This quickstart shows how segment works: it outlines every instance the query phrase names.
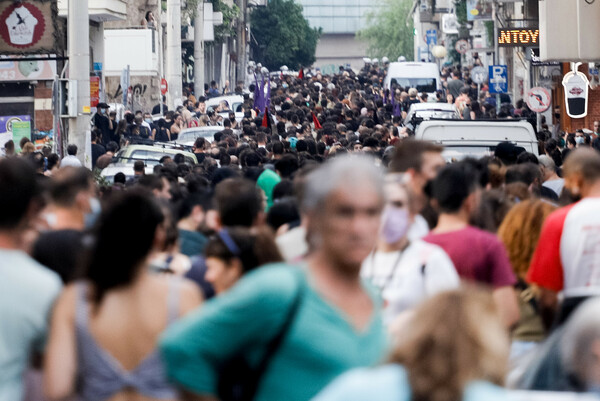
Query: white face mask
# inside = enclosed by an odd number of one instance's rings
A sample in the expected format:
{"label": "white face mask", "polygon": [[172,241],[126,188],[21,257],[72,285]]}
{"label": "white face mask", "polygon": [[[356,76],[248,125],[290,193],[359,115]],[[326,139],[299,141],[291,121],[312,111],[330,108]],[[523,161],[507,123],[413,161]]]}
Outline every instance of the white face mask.
{"label": "white face mask", "polygon": [[90,198],[89,202],[90,206],[90,212],[86,214],[84,218],[85,220],[85,228],[89,228],[93,227],[101,212],[101,206],[100,201],[96,198]]}
{"label": "white face mask", "polygon": [[576,137],[575,140],[577,144],[584,144],[585,142],[585,138],[583,137]]}

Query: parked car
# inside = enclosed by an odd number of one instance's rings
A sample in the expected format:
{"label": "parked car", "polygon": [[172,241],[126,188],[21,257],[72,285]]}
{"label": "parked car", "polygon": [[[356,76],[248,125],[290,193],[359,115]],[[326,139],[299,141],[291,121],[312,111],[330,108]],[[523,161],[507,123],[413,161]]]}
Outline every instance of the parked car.
{"label": "parked car", "polygon": [[414,131],[421,122],[432,119],[438,119],[459,120],[460,116],[458,110],[454,105],[446,103],[416,103],[411,105],[404,121],[404,126]]}
{"label": "parked car", "polygon": [[197,157],[191,152],[191,148],[180,144],[162,143],[155,143],[155,145],[130,145],[123,148],[113,157],[113,161],[101,172],[101,176],[112,183],[115,175],[120,172],[124,173],[128,178],[133,176],[133,166],[136,161],[140,160],[144,161],[147,174],[151,174],[155,165],[159,164],[161,158],[165,156],[169,156],[173,158],[178,154],[183,154],[186,163],[193,164],[197,164]]}
{"label": "parked car", "polygon": [[[108,183],[113,184],[115,175],[119,173],[123,173],[127,180],[133,177],[134,175],[133,163],[128,163],[126,164],[111,164],[105,168],[101,171],[101,175]],[[148,166],[148,164],[145,168],[145,174],[153,174],[153,166]]]}
{"label": "parked car", "polygon": [[130,145],[121,149],[114,157],[113,159],[115,163],[133,163],[137,160],[142,160],[146,162],[146,164],[153,165],[159,164],[160,159],[165,156],[173,157],[178,154],[183,154],[187,162],[193,164],[195,163],[196,159],[195,155],[191,152],[191,148],[183,145],[176,145],[169,143],[155,143],[155,145]]}
{"label": "parked car", "polygon": [[[206,108],[207,112],[212,110],[216,110],[222,101],[226,101],[229,107],[229,109],[235,112],[236,120],[240,121],[243,119],[243,115],[242,106],[244,102],[243,96],[239,95],[227,95],[225,96],[215,97],[206,100]],[[224,118],[229,118],[229,112],[218,112]]]}
{"label": "parked car", "polygon": [[415,134],[415,139],[430,141],[442,145],[445,149],[443,153],[444,158],[449,161],[458,160],[470,156],[477,158],[494,154],[497,145],[502,142],[510,142],[538,156],[539,152],[537,139],[530,123],[521,120],[467,121],[430,120],[422,122],[417,128]]}
{"label": "parked car", "polygon": [[206,139],[210,143],[214,142],[214,135],[215,133],[223,131],[224,127],[220,126],[206,126],[202,127],[194,127],[185,129],[181,131],[176,141],[171,141],[172,143],[179,144],[187,146],[193,146],[197,138],[202,137]]}

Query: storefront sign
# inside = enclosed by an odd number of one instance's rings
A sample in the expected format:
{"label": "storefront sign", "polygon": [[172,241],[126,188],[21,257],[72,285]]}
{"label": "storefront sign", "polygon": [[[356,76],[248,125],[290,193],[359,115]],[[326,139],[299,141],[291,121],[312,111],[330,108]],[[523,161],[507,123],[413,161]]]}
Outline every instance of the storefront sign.
{"label": "storefront sign", "polygon": [[536,28],[503,28],[499,29],[497,41],[499,46],[510,47],[515,47],[520,46],[529,47],[533,46],[538,47],[540,30]]}
{"label": "storefront sign", "polygon": [[0,82],[24,81],[39,80],[53,80],[55,77],[57,68],[55,60],[28,60],[24,59],[24,61],[2,61],[0,57]]}
{"label": "storefront sign", "polygon": [[565,75],[562,82],[565,94],[567,115],[572,118],[582,118],[587,116],[588,108],[588,103],[589,81],[586,74],[578,71],[578,68],[582,63],[576,63],[573,70]]}
{"label": "storefront sign", "polygon": [[0,54],[50,53],[56,53],[57,35],[57,7],[56,0],[25,0],[20,2],[0,1]]}

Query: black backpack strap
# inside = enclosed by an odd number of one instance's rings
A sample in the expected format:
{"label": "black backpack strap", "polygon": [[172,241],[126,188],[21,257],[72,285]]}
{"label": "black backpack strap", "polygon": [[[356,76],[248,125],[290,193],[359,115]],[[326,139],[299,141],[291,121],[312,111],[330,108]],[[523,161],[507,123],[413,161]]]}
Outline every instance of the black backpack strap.
{"label": "black backpack strap", "polygon": [[299,271],[295,274],[297,277],[297,290],[292,304],[284,322],[278,334],[271,340],[263,357],[258,366],[254,370],[254,377],[252,389],[249,389],[249,399],[253,399],[259,386],[262,377],[266,371],[273,357],[277,352],[288,333],[295,319],[302,301],[306,285],[305,280],[302,276],[303,272]]}

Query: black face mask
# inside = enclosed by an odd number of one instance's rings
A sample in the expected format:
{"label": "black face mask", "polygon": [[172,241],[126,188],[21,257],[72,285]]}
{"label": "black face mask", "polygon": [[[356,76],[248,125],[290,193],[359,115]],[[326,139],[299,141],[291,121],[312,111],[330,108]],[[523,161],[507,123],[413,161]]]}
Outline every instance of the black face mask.
{"label": "black face mask", "polygon": [[555,113],[554,115],[556,119],[560,119],[560,113]]}

